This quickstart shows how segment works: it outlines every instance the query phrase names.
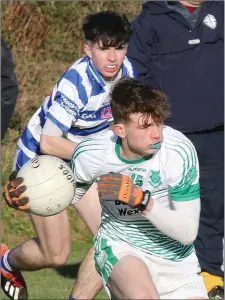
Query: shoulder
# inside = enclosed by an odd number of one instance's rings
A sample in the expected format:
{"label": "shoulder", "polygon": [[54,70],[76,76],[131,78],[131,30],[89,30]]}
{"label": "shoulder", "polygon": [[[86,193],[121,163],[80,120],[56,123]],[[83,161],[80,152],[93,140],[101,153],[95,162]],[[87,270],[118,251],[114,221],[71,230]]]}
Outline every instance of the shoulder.
{"label": "shoulder", "polygon": [[110,139],[108,137],[104,138],[105,137],[101,137],[99,138],[85,138],[76,148],[73,154],[73,160],[80,159],[81,159],[85,156],[90,156],[90,158],[99,157],[99,155],[101,155],[110,147],[111,143]]}
{"label": "shoulder", "polygon": [[[86,71],[88,63],[89,60],[87,56],[84,57],[79,59],[75,62],[73,64],[63,75],[62,77],[66,79],[71,80],[71,78],[76,81],[77,84],[82,82],[82,80],[86,75]],[[80,80],[80,81],[77,80],[81,79]]]}
{"label": "shoulder", "polygon": [[71,162],[71,167],[73,170],[76,177],[80,182],[84,181],[83,174],[85,174],[85,181],[89,182],[97,177],[103,165],[104,165],[108,158],[110,150],[115,143],[112,137],[108,135],[102,135],[98,138],[85,138],[76,148],[73,154]]}
{"label": "shoulder", "polygon": [[79,101],[81,102],[81,106],[85,105],[88,101],[89,100],[90,92],[92,88],[91,84],[89,80],[86,72],[89,60],[89,58],[85,57],[84,57],[75,62],[62,76],[56,85],[54,91],[55,93],[59,92],[63,94],[68,98],[73,101]]}
{"label": "shoulder", "polygon": [[197,160],[197,156],[195,148],[192,142],[183,134],[181,132],[174,129],[168,126],[164,126],[163,133],[163,143],[162,148],[167,155],[167,158],[176,158],[182,161],[190,160],[188,161],[192,162],[191,161],[196,164]]}
{"label": "shoulder", "polygon": [[163,131],[163,141],[165,145],[168,149],[172,148],[176,150],[180,148],[184,143],[184,145],[188,145],[192,148],[194,148],[194,146],[190,140],[182,133],[180,131],[176,130],[171,127],[168,126],[164,126]]}
{"label": "shoulder", "polygon": [[140,12],[136,17],[132,23],[132,26],[136,27],[135,26],[135,25],[144,26],[142,27],[147,28],[149,24],[145,21],[149,21],[151,18],[152,14],[155,14],[160,15],[162,11],[160,6],[165,6],[164,3],[161,2],[159,7],[156,1],[156,4],[155,1],[145,1],[147,2],[143,3],[142,8]]}
{"label": "shoulder", "polygon": [[166,127],[163,132],[164,138],[162,153],[163,155],[162,160],[164,160],[164,168],[166,176],[167,181],[169,185],[169,191],[172,196],[172,200],[180,201],[191,199],[195,199],[199,197],[199,167],[197,155],[195,148],[191,141],[180,132],[171,128],[172,127]]}

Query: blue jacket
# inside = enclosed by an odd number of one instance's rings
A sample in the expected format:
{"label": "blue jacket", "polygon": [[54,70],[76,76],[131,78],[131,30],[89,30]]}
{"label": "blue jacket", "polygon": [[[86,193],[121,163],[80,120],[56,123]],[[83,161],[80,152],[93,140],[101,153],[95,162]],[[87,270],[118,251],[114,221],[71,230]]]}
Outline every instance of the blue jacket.
{"label": "blue jacket", "polygon": [[129,44],[128,52],[128,56],[133,62],[140,76],[140,80],[152,86],[156,86],[162,89],[167,95],[171,104],[172,116],[166,123],[179,130],[186,132],[191,132],[202,130],[211,129],[224,123],[224,9],[224,5],[223,1],[205,1],[199,9],[198,16],[192,25],[180,12],[169,7],[166,1],[149,1],[143,4],[142,10],[133,23],[133,34]]}
{"label": "blue jacket", "polygon": [[15,68],[13,59],[12,54],[6,43],[2,38],[1,40],[1,140],[3,139],[5,135],[15,108],[16,103],[18,95],[18,84],[15,72]]}

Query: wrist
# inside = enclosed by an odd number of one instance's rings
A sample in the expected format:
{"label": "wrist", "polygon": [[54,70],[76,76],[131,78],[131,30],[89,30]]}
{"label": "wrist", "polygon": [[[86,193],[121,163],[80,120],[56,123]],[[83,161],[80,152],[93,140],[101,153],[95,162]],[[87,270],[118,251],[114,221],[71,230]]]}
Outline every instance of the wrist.
{"label": "wrist", "polygon": [[153,206],[153,200],[154,199],[150,198],[145,208],[142,212],[143,215],[145,216],[149,214],[152,210]]}
{"label": "wrist", "polygon": [[139,208],[142,212],[145,211],[148,205],[150,198],[151,200],[151,195],[150,191],[146,190],[147,191],[143,192],[143,195],[141,203],[139,204]]}

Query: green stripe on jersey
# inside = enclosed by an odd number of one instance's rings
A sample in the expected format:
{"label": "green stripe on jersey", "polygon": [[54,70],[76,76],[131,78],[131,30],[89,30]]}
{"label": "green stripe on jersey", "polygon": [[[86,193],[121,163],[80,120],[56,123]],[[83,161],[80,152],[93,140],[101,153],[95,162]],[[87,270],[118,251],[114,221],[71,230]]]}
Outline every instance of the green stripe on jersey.
{"label": "green stripe on jersey", "polygon": [[[196,165],[197,159],[197,155],[194,147],[190,141],[185,139],[177,141],[177,140],[170,138],[167,137],[166,140],[170,143],[169,146],[173,146],[176,147],[178,152],[184,152],[187,157],[188,161],[188,167],[191,167]],[[186,149],[184,148],[185,146],[186,148]],[[189,154],[188,152],[189,149]],[[184,154],[183,155],[184,157]]]}
{"label": "green stripe on jersey", "polygon": [[198,198],[200,198],[200,186],[198,182],[197,184],[188,186],[183,188],[177,187],[170,187],[169,190],[170,195],[172,200],[174,201],[178,201],[178,202],[194,200]]}
{"label": "green stripe on jersey", "polygon": [[[100,236],[105,239],[109,241],[124,241],[134,248],[141,250],[146,253],[151,254],[168,259],[174,261],[179,261],[190,255],[193,250],[193,245],[183,245],[179,242],[167,236],[162,233],[148,220],[144,218],[141,220],[122,221],[114,216],[112,212],[105,206],[103,204],[102,209],[102,223],[100,231]],[[97,239],[99,238],[97,235]]]}
{"label": "green stripe on jersey", "polygon": [[176,139],[166,138],[167,144],[168,149],[174,151],[180,156],[183,161],[183,166],[184,170],[183,171],[181,180],[178,184],[178,186],[186,186],[189,179],[191,173],[193,174],[195,170],[197,173],[197,155],[194,147],[191,143],[190,141],[183,139],[184,140],[179,140],[179,145],[177,140]]}
{"label": "green stripe on jersey", "polygon": [[73,154],[70,165],[71,168],[74,172],[75,165],[75,161],[79,155],[85,152],[89,151],[104,150],[106,147],[106,145],[102,143],[98,142],[100,140],[88,138],[79,143],[79,144],[76,148]]}

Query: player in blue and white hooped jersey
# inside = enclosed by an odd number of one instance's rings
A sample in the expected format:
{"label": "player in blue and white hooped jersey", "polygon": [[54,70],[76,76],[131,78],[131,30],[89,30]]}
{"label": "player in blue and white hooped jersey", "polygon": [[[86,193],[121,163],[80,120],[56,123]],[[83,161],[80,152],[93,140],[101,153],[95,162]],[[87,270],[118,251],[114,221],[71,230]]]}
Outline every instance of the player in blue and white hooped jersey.
{"label": "player in blue and white hooped jersey", "polygon": [[[131,29],[127,17],[113,12],[101,12],[87,16],[84,22],[83,27],[85,38],[84,51],[87,55],[75,62],[62,76],[53,89],[50,95],[46,97],[42,105],[31,118],[19,140],[14,162],[14,169],[18,170],[30,159],[37,155],[44,154],[54,155],[69,161],[76,147],[84,137],[112,133],[108,128],[113,120],[109,100],[109,93],[112,86],[123,76],[136,77],[134,69],[126,56],[128,42],[131,34]],[[1,263],[2,287],[6,295],[12,299],[20,298],[27,299],[27,289],[18,272],[20,269],[27,270],[35,270],[65,264],[70,252],[70,233],[67,213],[65,211],[58,215],[48,218],[31,215],[32,220],[39,238],[27,241],[23,245],[9,251],[3,250]],[[92,298],[95,291],[90,282],[95,286],[95,279],[99,281],[98,274],[94,273],[89,283],[80,287],[79,297],[83,298]],[[93,217],[82,215],[91,230],[95,235],[97,231],[94,214]],[[98,193],[91,193],[84,196],[92,200]],[[92,269],[87,266],[86,272]],[[17,272],[13,272],[16,267]],[[76,297],[77,293],[72,293]]]}
{"label": "player in blue and white hooped jersey", "polygon": [[[90,40],[93,29],[88,28],[93,25],[94,19],[91,24],[87,20],[84,26],[84,31],[87,41],[84,46],[84,50],[87,55],[74,63],[63,75],[53,89],[51,95],[47,96],[41,107],[37,110],[28,123],[18,142],[18,147],[15,159],[15,169],[21,168],[25,162],[39,154],[44,153],[55,155],[64,159],[70,159],[75,146],[86,136],[92,136],[107,129],[112,121],[112,117],[108,94],[114,83],[120,78],[125,76],[132,77],[136,77],[135,70],[129,61],[125,56],[130,33],[128,24],[124,25],[125,29],[121,41],[119,36],[111,39],[110,35],[106,40]],[[107,33],[107,26],[110,27],[110,19],[105,25],[103,20],[111,15],[102,14],[101,26],[105,27]],[[99,14],[96,19],[99,23]],[[103,31],[98,34],[103,35]]]}

